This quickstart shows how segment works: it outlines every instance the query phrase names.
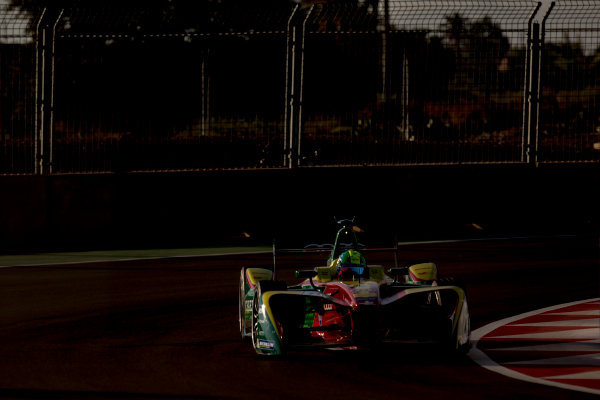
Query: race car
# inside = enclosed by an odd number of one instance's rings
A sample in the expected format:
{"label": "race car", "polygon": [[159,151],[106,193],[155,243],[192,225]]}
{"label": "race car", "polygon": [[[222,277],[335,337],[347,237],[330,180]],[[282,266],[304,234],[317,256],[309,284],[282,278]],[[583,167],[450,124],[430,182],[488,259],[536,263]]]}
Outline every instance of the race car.
{"label": "race car", "polygon": [[291,350],[327,348],[356,349],[389,343],[414,343],[437,344],[454,354],[464,354],[470,349],[470,318],[465,289],[455,285],[442,285],[438,277],[437,266],[431,261],[413,263],[402,267],[394,266],[386,271],[382,265],[368,265],[363,255],[368,249],[360,246],[356,236],[354,220],[342,220],[325,266],[318,266],[313,269],[294,271],[300,282],[289,286],[285,282],[276,279],[276,250],[274,245],[274,263],[272,268],[243,267],[240,272],[239,295],[239,323],[241,338],[251,340],[255,352],[260,355],[275,356],[284,354]]}

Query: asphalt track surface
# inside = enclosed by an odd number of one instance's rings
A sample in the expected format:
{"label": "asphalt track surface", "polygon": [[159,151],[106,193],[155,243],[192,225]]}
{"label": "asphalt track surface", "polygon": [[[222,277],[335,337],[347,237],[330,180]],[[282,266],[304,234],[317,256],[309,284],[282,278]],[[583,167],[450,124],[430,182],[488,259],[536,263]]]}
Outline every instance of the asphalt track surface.
{"label": "asphalt track surface", "polygon": [[[423,348],[378,349],[367,352],[332,352],[293,354],[281,359],[260,358],[255,355],[250,344],[240,339],[237,320],[239,271],[243,265],[271,265],[271,253],[228,256],[181,257],[86,263],[70,263],[0,268],[0,399],[17,399],[189,399],[271,398],[388,399],[507,399],[598,399],[596,395],[515,380],[486,370],[467,358],[453,359]],[[523,239],[404,245],[400,251],[399,261],[430,259],[436,262],[442,276],[453,276],[465,283],[470,303],[473,329],[503,318],[557,304],[599,297],[599,275],[598,238],[563,237],[540,239]],[[294,269],[321,265],[323,257],[307,256],[280,257],[279,278],[290,280]],[[372,254],[368,262],[392,263],[388,256]]]}

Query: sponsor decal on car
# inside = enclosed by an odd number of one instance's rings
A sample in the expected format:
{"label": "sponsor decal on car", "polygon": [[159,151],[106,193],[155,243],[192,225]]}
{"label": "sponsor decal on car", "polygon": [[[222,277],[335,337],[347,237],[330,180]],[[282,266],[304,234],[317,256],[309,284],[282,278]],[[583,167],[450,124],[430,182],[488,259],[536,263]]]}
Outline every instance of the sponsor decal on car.
{"label": "sponsor decal on car", "polygon": [[358,299],[359,303],[362,305],[376,305],[377,303],[377,298],[364,298],[362,299]]}
{"label": "sponsor decal on car", "polygon": [[252,309],[253,304],[253,300],[246,300],[245,303],[245,310],[247,311],[251,311]]}
{"label": "sponsor decal on car", "polygon": [[377,292],[373,291],[360,291],[355,293],[355,298],[358,300],[372,300],[377,299]]}
{"label": "sponsor decal on car", "polygon": [[266,340],[260,339],[258,341],[258,345],[257,347],[261,349],[266,349],[273,350],[275,346],[274,342]]}

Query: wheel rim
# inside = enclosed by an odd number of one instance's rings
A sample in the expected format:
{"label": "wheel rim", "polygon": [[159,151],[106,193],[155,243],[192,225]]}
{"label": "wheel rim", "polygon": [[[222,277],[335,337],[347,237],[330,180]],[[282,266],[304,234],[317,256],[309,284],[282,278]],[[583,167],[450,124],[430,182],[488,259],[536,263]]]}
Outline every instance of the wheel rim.
{"label": "wheel rim", "polygon": [[258,338],[259,317],[258,302],[259,304],[258,297],[259,293],[257,287],[257,291],[254,298],[252,310],[252,337],[253,343],[256,349]]}

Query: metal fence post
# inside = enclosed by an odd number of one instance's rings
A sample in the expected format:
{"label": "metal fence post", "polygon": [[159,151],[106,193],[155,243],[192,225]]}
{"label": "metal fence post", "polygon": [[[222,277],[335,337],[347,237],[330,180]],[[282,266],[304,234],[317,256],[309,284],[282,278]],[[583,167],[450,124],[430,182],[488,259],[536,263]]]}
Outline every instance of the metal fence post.
{"label": "metal fence post", "polygon": [[52,173],[53,116],[54,94],[54,61],[55,35],[56,27],[62,15],[63,10],[46,8],[43,12],[37,27],[36,58],[36,107],[37,117],[35,123],[36,132],[35,147],[35,173],[43,175]]}
{"label": "metal fence post", "polygon": [[380,30],[381,44],[380,64],[381,76],[380,98],[378,100],[382,105],[382,110],[380,117],[382,122],[383,134],[385,135],[389,134],[390,125],[389,121],[390,113],[390,70],[391,55],[390,48],[390,40],[389,36],[391,31],[389,20],[389,5],[388,0],[383,0],[383,21],[378,21],[378,30]]}
{"label": "metal fence post", "polygon": [[44,148],[43,144],[43,117],[44,87],[44,73],[45,57],[44,44],[45,38],[43,26],[47,10],[46,8],[42,12],[36,27],[36,51],[35,66],[36,70],[35,79],[35,114],[34,125],[34,149],[35,153],[34,164],[34,174],[42,174],[43,168],[43,152]]}
{"label": "metal fence post", "polygon": [[539,145],[540,109],[540,104],[542,95],[541,76],[545,22],[549,15],[555,3],[553,2],[547,5],[541,20],[535,17],[543,4],[539,2],[537,7],[529,22],[525,86],[524,117],[523,122],[524,126],[523,131],[523,152],[522,161],[533,166],[537,166],[539,161],[538,149]]}
{"label": "metal fence post", "polygon": [[288,38],[286,68],[286,105],[285,118],[284,167],[291,168],[300,166],[301,152],[302,114],[302,94],[303,84],[304,50],[305,25],[314,7],[312,5],[298,26],[293,25],[292,21],[295,15],[296,8],[289,19],[288,26]]}
{"label": "metal fence post", "polygon": [[293,99],[295,72],[295,59],[296,55],[295,50],[295,42],[296,28],[292,24],[294,17],[299,6],[296,6],[290,16],[288,20],[286,35],[287,35],[286,56],[286,76],[285,99],[284,132],[283,156],[284,154],[283,167],[292,168],[292,139],[294,107]]}
{"label": "metal fence post", "polygon": [[530,26],[530,34],[528,46],[529,60],[528,82],[526,102],[527,112],[527,118],[525,122],[527,128],[526,135],[526,144],[524,148],[525,153],[524,161],[533,166],[537,165],[538,134],[539,122],[540,81],[541,54],[540,33],[540,26],[538,22],[533,22]]}

